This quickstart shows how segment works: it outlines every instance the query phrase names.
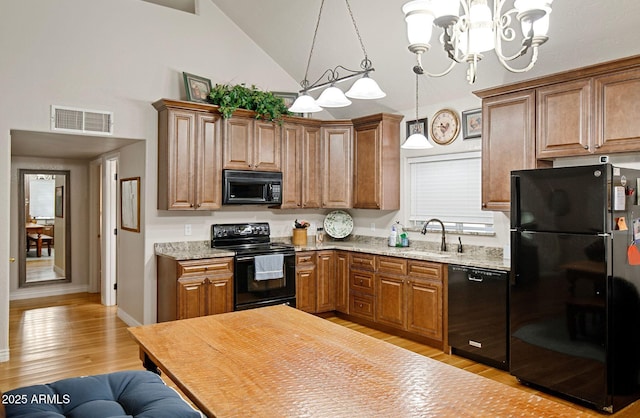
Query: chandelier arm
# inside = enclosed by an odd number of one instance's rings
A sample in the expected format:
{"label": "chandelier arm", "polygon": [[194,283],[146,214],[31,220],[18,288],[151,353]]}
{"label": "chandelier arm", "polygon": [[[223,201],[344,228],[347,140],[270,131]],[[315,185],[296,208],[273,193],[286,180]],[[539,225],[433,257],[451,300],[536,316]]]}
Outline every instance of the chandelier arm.
{"label": "chandelier arm", "polygon": [[531,59],[529,63],[526,67],[519,69],[511,67],[505,59],[498,54],[496,54],[499,60],[504,67],[509,71],[515,73],[523,73],[529,71],[534,66],[537,61],[538,55],[538,47],[534,46],[532,48],[532,55]]}
{"label": "chandelier arm", "polygon": [[[308,77],[308,73],[313,52],[315,45],[323,8],[325,0],[322,0],[319,11],[317,22],[316,24],[311,47],[305,71],[304,80],[300,83],[303,88],[300,92],[305,92],[309,86]],[[321,78],[325,76],[323,74]]]}
{"label": "chandelier arm", "polygon": [[447,74],[454,68],[457,63],[456,61],[452,61],[447,69],[440,73],[432,73],[425,70],[421,58],[423,53],[416,53],[416,64],[413,68],[413,72],[417,75],[425,74],[431,77],[439,77],[443,76]]}

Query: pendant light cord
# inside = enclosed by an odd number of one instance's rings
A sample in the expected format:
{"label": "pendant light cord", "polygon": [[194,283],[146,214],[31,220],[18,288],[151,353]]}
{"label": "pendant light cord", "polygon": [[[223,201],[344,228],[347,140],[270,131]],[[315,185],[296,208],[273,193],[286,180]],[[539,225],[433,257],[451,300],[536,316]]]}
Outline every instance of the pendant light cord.
{"label": "pendant light cord", "polygon": [[418,129],[424,136],[424,132],[422,132],[422,128],[418,122],[418,99],[419,77],[417,73],[415,74],[416,82],[416,90],[415,88],[416,94],[416,121],[418,128]]}
{"label": "pendant light cord", "polygon": [[321,3],[313,37],[312,43],[308,59],[304,77],[303,81],[301,83],[302,88],[306,90],[309,85],[308,76],[308,72],[310,65],[310,63],[315,45],[317,35],[320,21],[324,4],[324,0],[322,0]]}
{"label": "pendant light cord", "polygon": [[358,29],[355,18],[353,14],[348,0],[345,0],[347,7],[349,13],[353,24],[353,26],[359,41],[364,57],[363,61],[361,63],[361,68],[366,69],[370,68],[372,64],[368,57],[366,50]]}

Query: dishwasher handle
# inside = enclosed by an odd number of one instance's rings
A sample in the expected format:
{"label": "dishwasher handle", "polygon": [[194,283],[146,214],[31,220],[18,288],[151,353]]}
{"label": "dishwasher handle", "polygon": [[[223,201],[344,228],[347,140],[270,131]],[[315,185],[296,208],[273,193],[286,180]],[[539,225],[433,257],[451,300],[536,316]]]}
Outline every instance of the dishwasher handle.
{"label": "dishwasher handle", "polygon": [[484,278],[480,276],[475,276],[470,273],[467,277],[469,281],[478,282],[483,282],[484,280]]}

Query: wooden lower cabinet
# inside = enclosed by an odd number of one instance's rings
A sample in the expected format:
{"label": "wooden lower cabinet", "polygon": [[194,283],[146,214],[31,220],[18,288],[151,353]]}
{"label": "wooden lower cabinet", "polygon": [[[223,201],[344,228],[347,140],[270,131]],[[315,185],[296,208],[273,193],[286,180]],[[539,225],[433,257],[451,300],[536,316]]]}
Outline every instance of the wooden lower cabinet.
{"label": "wooden lower cabinet", "polygon": [[[443,264],[413,260],[407,260],[391,257],[379,257],[378,270],[376,277],[376,297],[375,320],[379,323],[426,337],[439,342],[443,341],[444,318],[443,309],[444,298],[443,293],[443,276],[444,268]],[[388,266],[381,270],[380,266]]]}
{"label": "wooden lower cabinet", "polygon": [[311,313],[319,313],[328,312],[336,310],[336,284],[335,253],[332,249],[323,251],[317,251],[301,252],[296,254],[296,307],[301,310]]}
{"label": "wooden lower cabinet", "polygon": [[376,256],[371,254],[355,253],[349,253],[349,314],[355,316],[374,321],[375,317],[375,270]]}
{"label": "wooden lower cabinet", "polygon": [[316,290],[317,284],[315,258],[315,252],[301,252],[296,254],[296,307],[300,310],[311,313],[315,313],[316,309]]}
{"label": "wooden lower cabinet", "polygon": [[345,314],[349,314],[349,259],[348,252],[340,251],[335,251],[335,268],[336,290],[336,305],[335,310]]}
{"label": "wooden lower cabinet", "polygon": [[316,313],[328,312],[336,310],[336,289],[335,252],[331,250],[317,252],[316,261],[317,282],[316,291]]}
{"label": "wooden lower cabinet", "polygon": [[165,257],[158,256],[158,278],[157,321],[160,322],[197,317],[233,311],[233,258],[229,257],[195,260],[176,260]]}
{"label": "wooden lower cabinet", "polygon": [[438,341],[443,341],[443,325],[444,321],[443,308],[443,284],[438,281],[424,280],[415,278],[408,281],[406,287],[407,291],[406,295],[407,299],[407,315],[406,330],[410,332],[428,337]]}

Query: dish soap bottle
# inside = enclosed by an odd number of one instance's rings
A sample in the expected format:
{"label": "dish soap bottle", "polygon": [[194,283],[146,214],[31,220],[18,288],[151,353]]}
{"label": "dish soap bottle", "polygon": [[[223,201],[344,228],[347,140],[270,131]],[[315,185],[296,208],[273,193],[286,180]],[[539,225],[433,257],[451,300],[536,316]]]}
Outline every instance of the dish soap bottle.
{"label": "dish soap bottle", "polygon": [[391,232],[388,242],[388,246],[393,247],[395,248],[398,237],[397,231],[396,229],[396,225],[392,225]]}

